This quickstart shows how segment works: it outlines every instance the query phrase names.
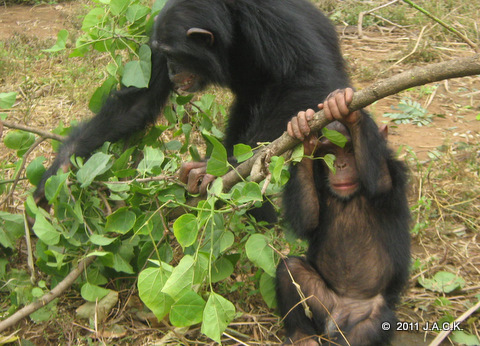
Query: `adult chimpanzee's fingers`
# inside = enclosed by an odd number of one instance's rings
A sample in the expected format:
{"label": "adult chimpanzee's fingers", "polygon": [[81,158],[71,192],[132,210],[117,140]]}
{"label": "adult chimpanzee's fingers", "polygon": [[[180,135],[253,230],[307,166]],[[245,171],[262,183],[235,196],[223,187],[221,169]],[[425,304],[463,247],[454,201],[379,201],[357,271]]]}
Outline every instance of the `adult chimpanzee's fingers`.
{"label": "adult chimpanzee's fingers", "polygon": [[205,167],[192,169],[189,173],[188,176],[188,180],[186,188],[189,193],[195,194],[199,193],[201,184],[206,171],[206,165]]}
{"label": "adult chimpanzee's fingers", "polygon": [[205,195],[207,194],[207,190],[209,186],[216,178],[216,176],[209,174],[205,174],[203,177],[203,179],[199,187],[199,192],[201,195]]}
{"label": "adult chimpanzee's fingers", "polygon": [[206,162],[199,162],[191,161],[182,164],[180,169],[178,173],[179,180],[184,183],[188,182],[190,172],[194,169],[200,168],[204,167],[206,171]]}

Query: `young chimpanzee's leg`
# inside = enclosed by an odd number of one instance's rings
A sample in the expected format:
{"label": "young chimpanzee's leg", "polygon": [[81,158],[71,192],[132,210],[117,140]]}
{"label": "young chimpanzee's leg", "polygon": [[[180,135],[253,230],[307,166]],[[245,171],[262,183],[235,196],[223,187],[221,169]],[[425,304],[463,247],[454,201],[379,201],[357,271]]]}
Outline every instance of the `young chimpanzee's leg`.
{"label": "young chimpanzee's leg", "polygon": [[[325,328],[327,317],[334,306],[336,301],[335,293],[328,289],[325,283],[316,270],[302,258],[296,257],[290,257],[281,261],[277,269],[277,300],[284,320],[285,328],[287,332],[287,341],[296,345],[318,345],[317,338],[311,336],[319,336]],[[293,281],[298,285],[313,316],[308,317],[302,303],[302,298],[299,293],[297,287],[291,282]]]}

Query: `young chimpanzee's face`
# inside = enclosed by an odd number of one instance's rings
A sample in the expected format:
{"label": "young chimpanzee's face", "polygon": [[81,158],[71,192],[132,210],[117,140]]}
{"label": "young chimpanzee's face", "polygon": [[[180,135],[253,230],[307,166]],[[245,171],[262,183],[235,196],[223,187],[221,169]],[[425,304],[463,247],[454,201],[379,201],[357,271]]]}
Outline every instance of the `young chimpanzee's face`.
{"label": "young chimpanzee's face", "polygon": [[347,138],[347,142],[343,148],[336,145],[326,139],[321,139],[315,155],[322,156],[328,154],[332,154],[335,156],[334,171],[330,170],[325,163],[324,165],[327,175],[328,185],[331,192],[336,196],[342,199],[348,199],[354,195],[359,189],[360,185],[358,172],[355,159],[354,150],[351,140],[350,134],[347,128],[342,124],[337,121],[328,126],[328,127],[339,132]]}

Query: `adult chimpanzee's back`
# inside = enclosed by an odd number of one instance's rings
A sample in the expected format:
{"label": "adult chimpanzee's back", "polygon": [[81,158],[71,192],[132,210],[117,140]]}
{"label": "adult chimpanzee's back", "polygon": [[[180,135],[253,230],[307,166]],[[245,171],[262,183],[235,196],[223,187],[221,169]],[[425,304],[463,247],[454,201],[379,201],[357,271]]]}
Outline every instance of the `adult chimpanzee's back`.
{"label": "adult chimpanzee's back", "polygon": [[141,89],[130,87],[112,93],[98,114],[77,128],[66,140],[52,165],[44,175],[35,193],[36,201],[45,203],[44,186],[46,179],[67,166],[71,155],[87,156],[106,141],[114,141],[124,138],[154,122],[166,102],[171,91],[175,89],[187,92],[199,91],[211,83],[230,88],[236,97],[230,112],[224,142],[230,155],[235,144],[240,142],[253,145],[260,141],[270,141],[282,134],[289,119],[300,110],[313,107],[334,89],[343,88],[349,85],[334,28],[326,17],[307,0],[169,0],[156,19],[150,43],[152,50],[152,73],[149,87]]}

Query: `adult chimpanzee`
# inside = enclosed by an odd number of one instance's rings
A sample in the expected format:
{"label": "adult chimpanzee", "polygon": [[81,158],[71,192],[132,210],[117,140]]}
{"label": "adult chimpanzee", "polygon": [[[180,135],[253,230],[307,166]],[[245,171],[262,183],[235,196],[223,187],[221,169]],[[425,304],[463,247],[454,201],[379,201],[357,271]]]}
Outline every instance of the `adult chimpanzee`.
{"label": "adult chimpanzee", "polygon": [[[300,113],[289,122],[287,129],[290,135],[303,141],[306,155],[323,156],[329,152],[335,155],[335,172],[330,171],[322,161],[306,157],[291,170],[291,177],[284,196],[286,219],[290,221],[297,234],[308,240],[309,246],[306,258],[289,257],[279,263],[277,270],[277,298],[287,332],[287,343],[298,345],[318,345],[317,337],[322,335],[336,344],[346,345],[345,338],[352,345],[381,345],[389,342],[395,323],[394,307],[407,280],[410,257],[409,225],[410,215],[406,197],[406,169],[403,163],[395,159],[386,144],[386,127],[380,131],[374,122],[364,110],[350,113],[347,107],[353,96],[353,90],[348,88],[331,93],[321,106],[330,120],[337,120],[327,126],[344,134],[349,140],[344,148],[337,147],[329,141],[311,134],[307,121],[314,114],[312,109]],[[313,316],[307,317],[298,292],[291,279],[299,285]]]}
{"label": "adult chimpanzee", "polygon": [[148,88],[125,88],[112,94],[97,115],[76,129],[66,140],[53,164],[44,175],[35,195],[37,202],[44,197],[44,182],[60,168],[67,166],[71,155],[86,156],[105,142],[124,138],[154,122],[173,88],[193,93],[211,83],[230,88],[236,97],[231,109],[224,142],[230,156],[236,143],[255,145],[260,141],[270,141],[281,135],[289,119],[300,110],[313,107],[331,91],[349,85],[335,30],[327,18],[307,0],[169,0],[156,19],[150,43],[152,51],[152,73]]}

